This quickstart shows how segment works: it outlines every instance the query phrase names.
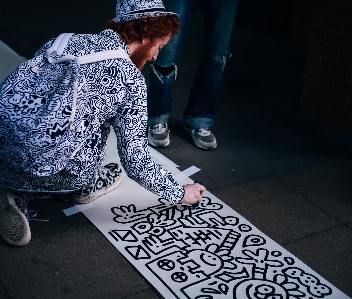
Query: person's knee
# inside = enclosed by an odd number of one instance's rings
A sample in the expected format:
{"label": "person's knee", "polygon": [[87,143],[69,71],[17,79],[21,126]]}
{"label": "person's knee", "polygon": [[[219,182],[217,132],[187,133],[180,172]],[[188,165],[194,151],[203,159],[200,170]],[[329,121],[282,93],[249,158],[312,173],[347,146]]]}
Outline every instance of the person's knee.
{"label": "person's knee", "polygon": [[159,73],[163,76],[165,77],[171,74],[175,69],[175,65],[173,65],[165,67],[160,66],[156,64],[154,64],[154,66]]}

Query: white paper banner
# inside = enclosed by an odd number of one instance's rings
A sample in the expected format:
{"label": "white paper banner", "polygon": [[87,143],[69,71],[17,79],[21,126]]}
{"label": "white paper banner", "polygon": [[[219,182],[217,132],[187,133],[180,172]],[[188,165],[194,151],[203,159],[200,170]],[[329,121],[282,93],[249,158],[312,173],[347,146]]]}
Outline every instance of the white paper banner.
{"label": "white paper banner", "polygon": [[[205,193],[202,201],[196,211],[185,205],[171,206],[168,202],[147,191],[126,176],[121,184],[113,191],[93,202],[96,207],[86,210],[82,209],[84,205],[76,205],[106,237],[165,298],[220,299],[224,298],[251,299],[313,299],[317,298],[332,299],[345,299],[349,298],[306,265],[256,228],[239,214],[209,192]],[[173,167],[172,172],[174,176],[180,175],[180,171]],[[187,177],[182,183],[193,183]]]}

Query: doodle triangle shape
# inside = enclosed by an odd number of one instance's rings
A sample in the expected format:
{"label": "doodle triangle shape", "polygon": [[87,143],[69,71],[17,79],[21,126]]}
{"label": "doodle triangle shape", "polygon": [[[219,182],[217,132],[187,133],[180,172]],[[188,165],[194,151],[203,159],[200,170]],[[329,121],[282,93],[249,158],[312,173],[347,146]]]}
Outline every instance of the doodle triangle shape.
{"label": "doodle triangle shape", "polygon": [[149,253],[140,245],[136,246],[128,246],[125,248],[128,253],[129,251],[129,253],[133,258],[137,260],[142,259],[148,259],[151,257]]}
{"label": "doodle triangle shape", "polygon": [[138,241],[137,237],[135,236],[131,230],[112,230],[111,232],[116,235],[123,241],[130,242],[134,242]]}

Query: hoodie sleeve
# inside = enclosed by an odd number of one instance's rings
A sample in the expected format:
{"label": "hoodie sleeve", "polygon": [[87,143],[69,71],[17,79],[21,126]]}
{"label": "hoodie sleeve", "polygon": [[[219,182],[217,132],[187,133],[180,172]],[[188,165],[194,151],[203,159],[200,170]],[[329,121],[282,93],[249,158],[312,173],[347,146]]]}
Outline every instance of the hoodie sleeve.
{"label": "hoodie sleeve", "polygon": [[117,146],[121,163],[129,177],[148,190],[166,199],[172,204],[176,204],[180,202],[184,196],[185,189],[175,181],[170,172],[165,169],[160,165],[155,163],[151,157],[147,145],[148,145],[146,133],[147,129],[147,112],[146,85],[143,77],[139,72],[136,75],[125,79],[124,98],[118,110],[118,114],[113,123],[113,127],[116,133],[118,142]]}

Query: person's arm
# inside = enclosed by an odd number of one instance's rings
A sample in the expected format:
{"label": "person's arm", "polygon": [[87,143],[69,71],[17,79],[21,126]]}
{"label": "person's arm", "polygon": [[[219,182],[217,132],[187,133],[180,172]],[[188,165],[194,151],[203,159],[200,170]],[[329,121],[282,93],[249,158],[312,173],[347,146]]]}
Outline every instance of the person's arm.
{"label": "person's arm", "polygon": [[147,146],[148,144],[146,135],[147,125],[147,113],[146,86],[142,75],[137,75],[132,78],[125,80],[125,88],[120,91],[124,93],[124,99],[118,110],[118,114],[112,125],[117,136],[117,146],[119,153],[121,163],[129,177],[148,190],[166,199],[172,204],[176,204],[180,202],[191,204],[201,200],[200,194],[200,185],[196,184],[187,185],[184,187],[178,184],[173,178],[170,172],[165,169],[160,165],[155,163],[150,156]]}

